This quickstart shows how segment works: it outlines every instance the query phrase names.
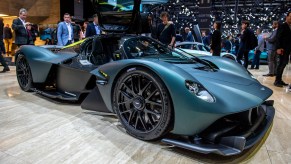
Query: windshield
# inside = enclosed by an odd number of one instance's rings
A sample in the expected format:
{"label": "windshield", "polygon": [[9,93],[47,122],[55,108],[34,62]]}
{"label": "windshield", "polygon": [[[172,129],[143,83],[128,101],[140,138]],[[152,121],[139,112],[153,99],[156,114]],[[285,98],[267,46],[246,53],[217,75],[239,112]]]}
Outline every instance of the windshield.
{"label": "windshield", "polygon": [[129,58],[157,58],[164,61],[171,62],[194,62],[193,60],[193,56],[191,56],[187,54],[182,52],[178,52],[170,49],[158,42],[150,38],[144,37],[139,37],[135,38],[132,38],[125,41],[124,46],[125,51]]}

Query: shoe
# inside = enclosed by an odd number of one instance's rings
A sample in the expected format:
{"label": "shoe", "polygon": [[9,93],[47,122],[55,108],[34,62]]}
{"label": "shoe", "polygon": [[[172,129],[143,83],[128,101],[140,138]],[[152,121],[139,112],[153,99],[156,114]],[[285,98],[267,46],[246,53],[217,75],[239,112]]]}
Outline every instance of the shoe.
{"label": "shoe", "polygon": [[250,68],[248,69],[255,69],[252,67]]}
{"label": "shoe", "polygon": [[288,86],[288,84],[283,81],[280,81],[280,84],[284,86]]}
{"label": "shoe", "polygon": [[253,68],[258,70],[260,68]]}
{"label": "shoe", "polygon": [[279,82],[275,81],[274,84],[274,86],[279,87],[283,87],[283,85]]}
{"label": "shoe", "polygon": [[264,74],[263,76],[269,77],[273,77],[274,75],[275,74],[271,74],[267,73],[269,74]]}
{"label": "shoe", "polygon": [[4,68],[2,72],[3,73],[9,71],[10,71],[9,67],[5,68]]}

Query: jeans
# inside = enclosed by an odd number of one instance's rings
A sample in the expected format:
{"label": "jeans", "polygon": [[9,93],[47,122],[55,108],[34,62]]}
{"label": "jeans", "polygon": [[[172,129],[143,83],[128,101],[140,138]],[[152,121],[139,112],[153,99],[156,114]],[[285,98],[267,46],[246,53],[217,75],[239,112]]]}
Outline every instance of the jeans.
{"label": "jeans", "polygon": [[277,57],[276,50],[268,50],[268,60],[269,74],[274,74],[272,75],[276,74],[277,66]]}
{"label": "jeans", "polygon": [[277,55],[278,63],[276,78],[275,82],[279,82],[282,81],[282,75],[284,71],[284,69],[288,63],[289,61],[289,57],[290,51],[287,52],[286,51],[284,55]]}
{"label": "jeans", "polygon": [[252,61],[251,68],[254,68],[259,69],[260,60],[260,56],[261,52],[260,50],[256,50]]}

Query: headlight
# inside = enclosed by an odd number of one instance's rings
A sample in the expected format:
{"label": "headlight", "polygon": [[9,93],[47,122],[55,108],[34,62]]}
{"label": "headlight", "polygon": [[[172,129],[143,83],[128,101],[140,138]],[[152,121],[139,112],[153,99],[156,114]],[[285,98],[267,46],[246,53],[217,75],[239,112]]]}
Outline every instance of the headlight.
{"label": "headlight", "polygon": [[186,79],[185,84],[187,89],[196,96],[201,99],[205,101],[210,103],[214,103],[215,102],[215,98],[200,84],[199,83],[187,80]]}

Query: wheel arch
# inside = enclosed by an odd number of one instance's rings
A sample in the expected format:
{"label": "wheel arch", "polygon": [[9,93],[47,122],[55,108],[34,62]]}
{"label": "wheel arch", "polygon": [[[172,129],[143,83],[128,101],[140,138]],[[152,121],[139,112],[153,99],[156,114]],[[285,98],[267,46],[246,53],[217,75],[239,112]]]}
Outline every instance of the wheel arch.
{"label": "wheel arch", "polygon": [[[112,83],[111,91],[110,92],[110,102],[113,103],[113,98],[114,90],[117,84],[118,79],[129,69],[131,68],[138,67],[145,69],[154,74],[161,80],[163,84],[166,88],[170,99],[170,104],[172,108],[172,111],[170,127],[169,126],[170,131],[174,128],[175,122],[175,111],[172,97],[171,92],[170,92],[168,87],[164,81],[158,73],[152,68],[148,66],[139,64],[132,64],[134,65],[129,65],[121,69],[117,74],[114,79]],[[113,111],[114,113],[114,110]]]}
{"label": "wheel arch", "polygon": [[48,50],[45,49],[40,47],[25,45],[26,46],[21,46],[21,47],[16,53],[15,57],[15,61],[17,61],[17,59],[20,54],[24,55],[30,67],[32,75],[32,79],[34,83],[43,83],[45,82],[53,64],[49,62],[50,56],[54,56],[56,54],[54,54]]}

